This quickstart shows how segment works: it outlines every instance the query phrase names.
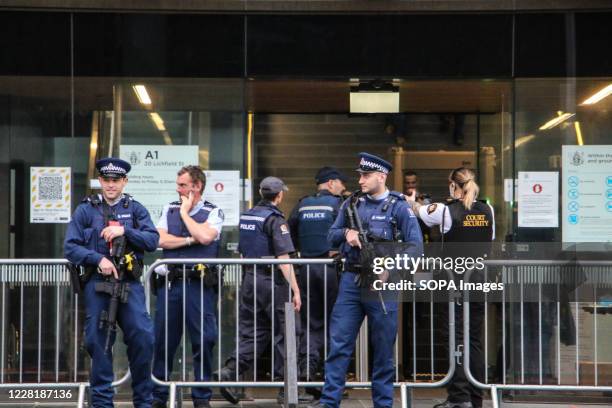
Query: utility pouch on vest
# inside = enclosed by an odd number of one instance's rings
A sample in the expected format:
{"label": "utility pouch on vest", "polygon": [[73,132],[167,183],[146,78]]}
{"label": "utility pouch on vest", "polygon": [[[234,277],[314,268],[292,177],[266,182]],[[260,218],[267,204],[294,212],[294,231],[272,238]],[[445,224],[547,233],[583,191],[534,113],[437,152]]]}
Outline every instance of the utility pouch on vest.
{"label": "utility pouch on vest", "polygon": [[71,285],[72,290],[74,294],[80,295],[83,293],[84,287],[90,278],[93,272],[97,269],[92,267],[87,267],[83,268],[77,265],[71,263],[67,265],[69,273]]}
{"label": "utility pouch on vest", "polygon": [[197,264],[192,267],[192,271],[195,272],[194,276],[203,280],[203,285],[207,288],[217,288],[218,286],[219,280],[218,265],[211,266],[202,264]]}
{"label": "utility pouch on vest", "polygon": [[125,276],[132,279],[139,280],[142,275],[143,270],[143,266],[142,261],[138,260],[133,251],[125,254],[121,263]]}

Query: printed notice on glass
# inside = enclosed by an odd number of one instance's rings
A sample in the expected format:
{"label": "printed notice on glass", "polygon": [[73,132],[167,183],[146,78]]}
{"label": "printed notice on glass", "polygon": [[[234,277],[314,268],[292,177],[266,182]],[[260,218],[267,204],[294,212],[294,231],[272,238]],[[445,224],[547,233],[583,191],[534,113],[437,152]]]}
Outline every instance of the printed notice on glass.
{"label": "printed notice on glass", "polygon": [[518,226],[525,228],[551,228],[558,227],[558,197],[559,193],[558,182],[558,172],[519,172],[518,179]]}
{"label": "printed notice on glass", "polygon": [[176,183],[177,173],[180,168],[187,165],[195,165],[199,164],[198,155],[198,146],[136,145],[120,145],[120,158],[130,163],[132,167],[128,175],[128,182],[124,192],[133,196],[135,200],[143,204],[150,214],[155,224],[159,218],[164,205],[179,199],[176,189]]}
{"label": "printed notice on glass", "polygon": [[70,222],[71,212],[71,167],[31,167],[30,170],[30,223],[66,223]]}
{"label": "printed notice on glass", "polygon": [[588,146],[570,145],[563,145],[562,150],[562,239],[564,243],[578,243],[582,242],[599,243],[612,242],[612,145],[592,145]]}
{"label": "printed notice on glass", "polygon": [[241,192],[240,179],[239,171],[229,171],[207,170],[205,173],[207,181],[203,196],[203,198],[221,208],[225,216],[223,226],[237,226],[239,223]]}

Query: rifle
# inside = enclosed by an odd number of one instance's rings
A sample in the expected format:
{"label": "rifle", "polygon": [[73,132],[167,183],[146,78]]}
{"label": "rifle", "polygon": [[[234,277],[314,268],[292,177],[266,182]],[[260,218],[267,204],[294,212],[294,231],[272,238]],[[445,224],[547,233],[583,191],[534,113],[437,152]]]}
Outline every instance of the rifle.
{"label": "rifle", "polygon": [[[118,273],[118,280],[111,275],[104,282],[96,282],[95,287],[95,291],[110,294],[110,300],[108,310],[102,310],[100,317],[99,329],[107,328],[104,352],[109,353],[111,337],[117,329],[117,316],[119,303],[127,303],[130,289],[129,283],[123,281],[125,270],[131,268],[134,260],[132,254],[125,254],[126,250],[127,242],[125,235],[114,238],[110,245],[110,258]],[[119,225],[118,221],[109,221],[109,225]]]}
{"label": "rifle", "polygon": [[[369,239],[364,229],[360,218],[357,211],[357,204],[359,196],[359,192],[355,192],[350,198],[349,204],[346,208],[347,217],[350,229],[358,231],[358,238],[361,244],[360,255],[360,262],[361,266],[357,278],[361,287],[370,287],[374,280],[374,273],[372,269],[372,265],[376,255],[372,243]],[[378,295],[384,314],[386,315],[387,311],[381,292],[377,291]]]}

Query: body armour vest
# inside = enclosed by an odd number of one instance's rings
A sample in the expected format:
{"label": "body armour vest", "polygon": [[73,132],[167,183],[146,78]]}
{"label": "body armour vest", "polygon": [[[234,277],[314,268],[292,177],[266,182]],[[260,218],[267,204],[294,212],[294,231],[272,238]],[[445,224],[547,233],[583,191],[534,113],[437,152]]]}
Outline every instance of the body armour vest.
{"label": "body armour vest", "polygon": [[244,258],[260,258],[273,256],[272,242],[270,236],[264,230],[264,225],[267,219],[271,216],[283,216],[282,212],[276,208],[271,206],[255,206],[240,216],[239,233],[239,251]]}
{"label": "body armour vest", "polygon": [[300,201],[298,209],[298,235],[301,255],[305,257],[311,257],[320,256],[328,253],[332,249],[327,239],[327,234],[335,219],[341,202],[341,198],[330,194],[324,194],[318,193],[315,195],[306,197]]}
{"label": "body armour vest", "polygon": [[[118,221],[123,227],[138,228],[138,224],[134,212],[134,201],[131,196],[124,194],[119,202],[112,207],[108,206],[101,197],[96,194],[82,200],[82,202],[89,204],[87,212],[91,215],[91,224],[86,227],[91,237],[89,241],[88,248],[93,250],[105,256],[109,256],[109,245],[101,235],[101,231],[107,226],[110,219]],[[133,248],[128,241],[129,250],[133,250],[139,260],[143,259],[144,253],[143,249]]]}
{"label": "body armour vest", "polygon": [[[385,199],[378,201],[372,200],[364,196],[359,198],[357,206],[358,215],[361,219],[362,225],[370,241],[376,241],[389,242],[403,240],[401,233],[397,228],[397,222],[395,214],[396,209],[396,205],[400,200],[404,200],[403,196],[399,193],[391,190],[389,194]],[[352,247],[345,241],[341,246],[341,252],[349,262],[358,262],[359,258],[359,249],[356,247]],[[348,228],[348,219],[346,225]]]}
{"label": "body armour vest", "polygon": [[[164,249],[163,254],[164,258],[216,258],[218,255],[220,239],[218,239],[207,245],[195,244],[174,249]],[[174,202],[169,205],[167,216],[168,233],[175,236],[182,237],[190,237],[191,235],[181,218],[180,213],[180,202]],[[204,200],[204,206],[195,214],[191,217],[199,224],[206,222],[211,212],[216,206]]]}

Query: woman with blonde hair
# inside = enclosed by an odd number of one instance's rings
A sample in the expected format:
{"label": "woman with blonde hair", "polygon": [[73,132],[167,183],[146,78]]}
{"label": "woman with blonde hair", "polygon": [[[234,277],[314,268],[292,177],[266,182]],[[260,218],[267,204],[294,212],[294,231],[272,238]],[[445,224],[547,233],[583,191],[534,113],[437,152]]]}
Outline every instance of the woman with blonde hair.
{"label": "woman with blonde hair", "polygon": [[[411,202],[412,210],[429,227],[439,226],[442,238],[442,256],[464,257],[468,256],[483,257],[490,251],[490,243],[495,237],[494,210],[488,203],[478,200],[479,188],[473,171],[461,166],[451,172],[448,178],[450,198],[447,202],[422,205],[416,202]],[[434,408],[482,408],[482,392],[467,380],[462,366],[457,368],[447,388],[448,394],[447,400],[434,406]],[[481,337],[484,314],[484,303],[471,301],[470,306],[470,369],[475,378],[484,383],[484,358],[481,341]],[[457,344],[462,344],[463,338],[462,309],[461,305],[455,305],[456,337]],[[444,327],[448,327],[448,311],[443,307],[441,315]],[[472,273],[470,281],[482,278],[479,273]]]}

